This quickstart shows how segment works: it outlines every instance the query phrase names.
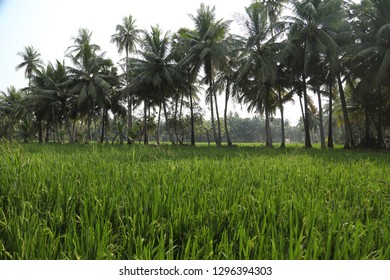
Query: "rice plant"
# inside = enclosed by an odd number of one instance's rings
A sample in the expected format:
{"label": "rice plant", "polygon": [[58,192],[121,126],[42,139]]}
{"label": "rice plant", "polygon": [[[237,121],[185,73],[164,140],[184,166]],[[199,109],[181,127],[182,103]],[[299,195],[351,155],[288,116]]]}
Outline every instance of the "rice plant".
{"label": "rice plant", "polygon": [[78,145],[12,145],[1,143],[0,148],[0,259],[260,259],[390,259],[390,158],[388,154],[376,152],[290,148],[284,150],[253,147],[221,148],[202,147]]}

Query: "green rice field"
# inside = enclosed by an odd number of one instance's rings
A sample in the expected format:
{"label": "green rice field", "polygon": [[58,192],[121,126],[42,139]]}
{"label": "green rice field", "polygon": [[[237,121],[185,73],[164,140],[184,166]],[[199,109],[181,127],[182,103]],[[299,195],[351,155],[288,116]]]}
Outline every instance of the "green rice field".
{"label": "green rice field", "polygon": [[289,147],[285,150],[246,146],[231,148],[173,146],[109,145],[19,145],[2,142],[0,146],[0,259],[144,259],[216,260],[281,259],[299,260],[308,259],[390,259],[390,153],[382,152],[334,149],[336,150],[305,149],[298,147]]}

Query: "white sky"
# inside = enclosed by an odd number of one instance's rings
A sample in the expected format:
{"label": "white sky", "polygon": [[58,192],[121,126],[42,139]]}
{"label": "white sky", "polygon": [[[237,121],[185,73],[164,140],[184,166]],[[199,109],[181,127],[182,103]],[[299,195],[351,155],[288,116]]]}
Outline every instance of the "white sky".
{"label": "white sky", "polygon": [[[64,54],[67,48],[73,44],[72,37],[77,36],[78,28],[87,28],[93,32],[92,39],[93,43],[100,45],[101,49],[106,52],[106,57],[111,58],[115,63],[119,61],[116,45],[110,43],[111,35],[115,33],[115,26],[121,23],[124,16],[132,15],[136,20],[137,27],[141,29],[150,29],[151,25],[159,24],[163,31],[169,31],[174,32],[183,27],[193,28],[193,23],[188,14],[195,14],[201,3],[216,7],[217,18],[223,18],[227,20],[233,20],[235,13],[244,13],[244,8],[250,4],[252,0],[159,0],[109,0],[50,0],[0,0],[0,91],[6,91],[7,87],[13,85],[17,88],[26,87],[28,83],[24,76],[24,70],[15,71],[15,66],[23,61],[16,53],[23,51],[25,46],[32,46],[40,51],[42,60],[46,63],[64,59]],[[299,103],[294,105],[286,105],[286,116],[294,125],[299,117]],[[233,22],[231,26],[231,33],[240,34],[240,29],[237,23]],[[246,110],[241,111],[241,105],[235,105],[232,109],[245,116]],[[222,102],[219,108],[221,115],[223,108]]]}

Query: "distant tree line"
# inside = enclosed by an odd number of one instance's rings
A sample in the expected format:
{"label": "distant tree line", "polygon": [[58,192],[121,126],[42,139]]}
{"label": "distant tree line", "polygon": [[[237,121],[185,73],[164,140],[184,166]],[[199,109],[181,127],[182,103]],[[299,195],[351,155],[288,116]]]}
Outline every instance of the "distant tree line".
{"label": "distant tree line", "polygon": [[[336,139],[340,137],[346,149],[356,145],[383,148],[385,135],[390,130],[390,0],[364,0],[360,3],[338,0],[258,0],[252,2],[238,20],[245,32],[240,36],[229,33],[230,21],[216,18],[215,8],[202,4],[191,18],[194,24],[193,28],[181,28],[174,33],[163,32],[157,24],[148,31],[139,29],[133,16],[126,17],[117,25],[111,40],[123,56],[117,67],[92,40],[92,32],[81,28],[66,53],[66,60],[43,64],[38,50],[30,45],[18,54],[23,61],[15,69],[24,69],[28,84],[27,88],[17,89],[11,86],[0,96],[0,137],[10,140],[36,141],[40,143],[52,141],[65,142],[87,141],[130,143],[138,141],[148,144],[150,139],[157,142],[167,141],[173,144],[188,144],[195,145],[196,141],[212,141],[221,147],[223,140],[229,145],[243,141],[263,141],[268,148],[276,141],[285,147],[286,139],[301,140],[302,132],[305,145],[308,149],[317,138],[323,148],[332,148]],[[285,124],[283,107],[295,97],[302,115],[297,132],[291,133],[291,127]],[[233,100],[261,117],[242,119],[228,112],[228,104]],[[211,120],[204,119],[205,108],[200,108],[198,94],[203,88]],[[218,107],[217,96],[224,97],[224,108]],[[281,16],[286,9],[291,10],[290,15]],[[279,110],[281,119],[273,119]],[[318,99],[315,105],[312,98]]]}

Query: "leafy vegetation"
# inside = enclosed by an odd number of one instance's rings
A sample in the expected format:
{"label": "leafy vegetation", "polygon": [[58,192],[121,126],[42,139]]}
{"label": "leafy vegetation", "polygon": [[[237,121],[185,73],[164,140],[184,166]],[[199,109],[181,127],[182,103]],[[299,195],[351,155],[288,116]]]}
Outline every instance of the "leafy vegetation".
{"label": "leafy vegetation", "polygon": [[0,259],[301,259],[390,259],[390,159],[386,153],[361,151],[306,149],[299,148],[269,149],[254,147],[218,148],[181,146],[105,145],[92,144],[88,145],[17,145],[4,142],[0,146]]}

